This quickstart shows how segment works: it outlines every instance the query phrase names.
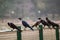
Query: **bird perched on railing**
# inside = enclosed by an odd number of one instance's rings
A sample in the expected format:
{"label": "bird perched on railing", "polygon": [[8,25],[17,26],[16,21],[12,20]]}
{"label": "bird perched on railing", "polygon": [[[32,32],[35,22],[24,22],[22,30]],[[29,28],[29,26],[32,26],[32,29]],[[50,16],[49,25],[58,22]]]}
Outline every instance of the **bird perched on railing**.
{"label": "bird perched on railing", "polygon": [[46,21],[51,25],[52,25],[52,26],[55,30],[55,27],[59,28],[59,25],[55,23],[48,19],[48,17],[46,17]]}
{"label": "bird perched on railing", "polygon": [[34,26],[37,27],[40,23],[41,18],[38,18],[38,21],[33,25],[31,26],[34,27]]}
{"label": "bird perched on railing", "polygon": [[29,28],[33,31],[35,30],[25,21],[21,19],[23,18],[18,18],[21,22],[22,20],[22,24],[26,29],[28,27]]}
{"label": "bird perched on railing", "polygon": [[21,32],[23,31],[21,30],[17,27],[17,26],[12,23],[7,22],[9,23],[7,23],[9,27],[10,26],[12,28],[14,29],[12,30],[16,29]]}

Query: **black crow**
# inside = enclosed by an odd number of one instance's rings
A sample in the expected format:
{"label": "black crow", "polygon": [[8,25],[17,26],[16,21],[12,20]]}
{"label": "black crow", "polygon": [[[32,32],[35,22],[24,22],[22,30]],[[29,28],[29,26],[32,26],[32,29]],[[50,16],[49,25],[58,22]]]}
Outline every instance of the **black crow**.
{"label": "black crow", "polygon": [[21,30],[17,27],[17,26],[12,23],[8,23],[10,22],[6,23],[9,24],[7,25],[14,29],[16,29],[21,32],[23,31]]}
{"label": "black crow", "polygon": [[34,26],[37,27],[40,23],[40,19],[42,18],[38,18],[39,22],[38,20],[34,25],[31,26],[34,27]]}
{"label": "black crow", "polygon": [[48,19],[48,17],[46,17],[46,21],[51,25],[52,25],[52,26],[55,30],[55,27],[59,28],[59,25],[55,23]]}
{"label": "black crow", "polygon": [[28,27],[29,28],[34,31],[32,27],[25,21],[20,18],[17,18],[21,21],[22,21],[23,26],[26,28]]}

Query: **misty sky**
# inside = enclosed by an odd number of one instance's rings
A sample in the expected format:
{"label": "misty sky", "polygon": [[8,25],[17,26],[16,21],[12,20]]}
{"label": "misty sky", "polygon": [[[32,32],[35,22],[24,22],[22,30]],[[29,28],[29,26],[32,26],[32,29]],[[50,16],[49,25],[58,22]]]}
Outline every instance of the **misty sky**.
{"label": "misty sky", "polygon": [[[59,14],[60,16],[60,0],[7,0],[3,2],[0,6],[0,17],[4,17],[8,18],[11,17],[9,18],[14,17],[12,18],[23,17],[21,18],[25,17],[23,18],[28,17],[29,17],[33,19],[34,18],[41,17],[48,16],[48,14],[53,14],[51,15],[53,18],[55,15],[56,14],[57,15],[56,18],[59,17],[60,19]],[[37,12],[40,11],[40,13]],[[53,15],[54,15],[54,16],[53,16]],[[50,17],[50,16],[49,16],[49,17]]]}

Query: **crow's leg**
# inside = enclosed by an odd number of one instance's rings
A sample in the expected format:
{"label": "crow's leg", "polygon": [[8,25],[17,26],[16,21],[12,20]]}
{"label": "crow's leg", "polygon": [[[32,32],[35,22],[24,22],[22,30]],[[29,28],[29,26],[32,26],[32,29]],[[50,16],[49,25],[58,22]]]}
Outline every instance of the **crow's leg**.
{"label": "crow's leg", "polygon": [[52,29],[51,26],[48,26],[49,29]]}
{"label": "crow's leg", "polygon": [[45,28],[45,24],[44,27],[42,28]]}
{"label": "crow's leg", "polygon": [[45,24],[43,28],[44,28],[45,31]]}
{"label": "crow's leg", "polygon": [[11,29],[12,32],[14,29]]}
{"label": "crow's leg", "polygon": [[55,26],[53,24],[52,28],[55,29]]}
{"label": "crow's leg", "polygon": [[39,30],[39,27],[37,27],[37,30]]}
{"label": "crow's leg", "polygon": [[50,29],[50,26],[47,27]]}
{"label": "crow's leg", "polygon": [[36,26],[38,25],[34,26],[38,29],[40,28]]}

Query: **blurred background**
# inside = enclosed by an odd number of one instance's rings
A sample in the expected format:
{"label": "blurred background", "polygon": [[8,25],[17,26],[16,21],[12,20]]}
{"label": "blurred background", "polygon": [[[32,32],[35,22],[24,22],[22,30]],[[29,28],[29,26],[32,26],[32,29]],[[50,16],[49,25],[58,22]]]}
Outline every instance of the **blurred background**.
{"label": "blurred background", "polygon": [[38,17],[40,17],[45,20],[45,17],[47,17],[51,20],[53,20],[57,23],[59,24],[60,22],[60,0],[0,0],[0,30],[7,29],[7,28],[10,29],[10,27],[8,27],[7,22],[12,22],[18,26],[19,25],[21,25],[20,21],[16,18],[20,18],[19,17],[23,18],[23,19],[28,21],[30,25],[31,23],[29,22],[32,22],[36,21]]}

